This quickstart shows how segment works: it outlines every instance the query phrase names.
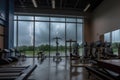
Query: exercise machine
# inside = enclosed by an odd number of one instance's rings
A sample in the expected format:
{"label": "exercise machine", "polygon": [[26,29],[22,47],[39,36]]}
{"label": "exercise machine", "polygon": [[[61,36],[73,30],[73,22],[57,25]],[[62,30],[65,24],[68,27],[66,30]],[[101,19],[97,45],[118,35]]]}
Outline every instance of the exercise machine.
{"label": "exercise machine", "polygon": [[59,42],[58,41],[62,38],[58,37],[55,37],[52,39],[56,40],[56,56],[53,57],[53,61],[58,62],[60,62],[62,59],[59,52],[58,51]]}
{"label": "exercise machine", "polygon": [[0,50],[0,65],[9,64],[9,61],[8,60],[4,58],[4,55],[2,50]]}
{"label": "exercise machine", "polygon": [[0,80],[27,80],[27,79],[30,75],[35,69],[37,66],[38,65],[35,65],[31,66],[23,66],[25,67],[21,66],[22,67],[18,66],[19,67],[15,66],[17,67],[10,67],[12,66],[8,67],[0,67]]}
{"label": "exercise machine", "polygon": [[12,48],[8,50],[10,50],[10,58],[14,61],[18,61],[19,60],[17,56],[15,54],[15,49]]}
{"label": "exercise machine", "polygon": [[107,42],[109,43],[106,43],[105,54],[105,56],[109,59],[116,58],[118,56],[114,54],[113,53],[113,49],[111,47],[111,43]]}
{"label": "exercise machine", "polygon": [[[77,43],[77,41],[70,39],[71,40],[66,40],[67,43],[69,43],[69,50],[70,56],[70,60],[74,59],[78,59],[79,57],[79,56],[78,52],[72,51],[72,43]],[[74,52],[76,53],[73,53]]]}
{"label": "exercise machine", "polygon": [[37,58],[39,59],[40,57],[41,64],[43,62],[46,57],[46,54],[45,56],[44,51],[40,51],[36,54],[38,55]]}
{"label": "exercise machine", "polygon": [[12,49],[6,49],[0,50],[0,65],[9,64],[11,62],[18,61],[19,60],[17,56],[15,56],[14,52],[13,54],[14,50],[15,49],[10,48]]}

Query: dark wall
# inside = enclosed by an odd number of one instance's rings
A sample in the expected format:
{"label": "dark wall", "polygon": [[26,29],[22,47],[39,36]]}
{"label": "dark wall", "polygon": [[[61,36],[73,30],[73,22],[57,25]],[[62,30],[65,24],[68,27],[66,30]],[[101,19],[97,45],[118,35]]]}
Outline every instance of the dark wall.
{"label": "dark wall", "polygon": [[0,27],[4,27],[4,37],[3,35],[4,39],[3,41],[4,41],[3,47],[4,45],[4,48],[9,48],[13,47],[13,41],[14,43],[13,39],[14,41],[13,36],[13,29],[14,31],[13,24],[14,10],[14,0],[0,0],[0,24],[1,26]]}
{"label": "dark wall", "polygon": [[8,27],[9,31],[9,34],[8,32],[9,36],[8,39],[9,37],[9,42],[7,43],[9,43],[8,47],[11,48],[14,46],[14,21],[13,23],[14,17],[14,0],[9,0],[9,15],[8,22],[9,20],[8,24],[9,28]]}
{"label": "dark wall", "polygon": [[91,26],[92,28],[91,19],[90,17],[86,18],[84,20],[84,40],[88,42],[88,43],[91,42],[92,42],[92,34],[93,34],[92,30]]}
{"label": "dark wall", "polygon": [[105,33],[118,29],[120,29],[120,0],[104,0],[96,9],[93,14],[94,15],[93,20],[93,24],[92,28],[93,32],[92,30],[93,34],[93,40],[95,41],[99,39],[99,36]]}

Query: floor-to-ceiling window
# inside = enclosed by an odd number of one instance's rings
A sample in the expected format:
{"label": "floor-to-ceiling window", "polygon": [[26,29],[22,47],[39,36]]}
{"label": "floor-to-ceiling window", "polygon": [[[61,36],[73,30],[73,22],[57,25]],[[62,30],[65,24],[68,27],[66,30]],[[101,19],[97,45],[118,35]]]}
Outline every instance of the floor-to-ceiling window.
{"label": "floor-to-ceiling window", "polygon": [[111,42],[112,46],[111,46],[113,50],[114,54],[118,55],[118,47],[120,43],[120,35],[119,37],[120,33],[120,29],[116,30],[115,30],[104,34],[104,41],[107,42]]}
{"label": "floor-to-ceiling window", "polygon": [[[60,56],[65,56],[65,23],[60,23],[56,22],[58,23],[52,22],[51,23],[51,37],[50,35],[51,39],[50,37],[51,41],[50,39],[51,43],[51,49],[50,47],[51,51],[52,54],[51,55],[55,56],[53,55],[57,52],[56,49],[58,45],[58,52],[62,55]],[[58,38],[58,42],[57,40]],[[56,41],[57,41],[57,42],[56,43]]]}
{"label": "floor-to-ceiling window", "polygon": [[118,45],[120,42],[120,30],[118,29],[119,30],[112,31],[112,45],[114,53],[114,54],[118,55]]}
{"label": "floor-to-ceiling window", "polygon": [[21,21],[19,21],[18,24],[18,45],[17,45],[20,50],[24,53],[26,53],[27,56],[31,56],[33,53],[33,22]]}
{"label": "floor-to-ceiling window", "polygon": [[83,26],[82,28],[83,24],[80,23],[83,23],[82,20],[78,23],[77,24],[77,41],[79,44],[79,55],[82,56],[83,54],[82,55],[83,51],[82,45],[83,39]]}
{"label": "floor-to-ceiling window", "polygon": [[17,47],[17,23],[16,22],[18,21],[14,21],[14,47]]}
{"label": "floor-to-ceiling window", "polygon": [[48,55],[49,55],[49,23],[47,22],[35,22],[35,54],[36,56],[38,52],[39,53],[41,51]]}
{"label": "floor-to-ceiling window", "polygon": [[[41,51],[45,53],[48,56],[55,56],[56,52],[56,43],[57,43],[55,38],[59,38],[58,41],[58,52],[59,52],[61,56],[69,56],[69,43],[66,43],[66,39],[67,40],[73,39],[72,40],[77,42],[80,46],[82,44],[83,30],[83,19],[78,17],[59,16],[29,16],[15,15],[14,20],[14,47],[16,47],[21,51],[25,53],[26,53],[27,56],[37,56],[37,53]],[[80,52],[79,52],[81,55],[82,51],[79,47]],[[72,44],[74,44],[73,42]]]}

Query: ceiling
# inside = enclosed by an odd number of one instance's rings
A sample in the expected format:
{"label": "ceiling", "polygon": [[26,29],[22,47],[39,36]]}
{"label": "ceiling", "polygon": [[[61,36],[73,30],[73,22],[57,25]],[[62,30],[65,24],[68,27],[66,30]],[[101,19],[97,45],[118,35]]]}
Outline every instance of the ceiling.
{"label": "ceiling", "polygon": [[[37,5],[37,7],[34,7],[33,2],[32,4],[32,0],[14,0],[15,2],[14,1],[15,5],[15,11],[18,12],[21,10],[23,11],[27,10],[27,12],[31,11],[32,10],[36,12],[35,10],[61,10],[65,11],[65,10],[69,11],[73,11],[74,12],[75,11],[82,12],[86,13],[84,12],[91,12],[104,0],[55,0],[55,9],[52,8],[52,0],[35,0]],[[88,11],[84,11],[84,10],[89,3],[90,5],[90,7],[86,10]]]}

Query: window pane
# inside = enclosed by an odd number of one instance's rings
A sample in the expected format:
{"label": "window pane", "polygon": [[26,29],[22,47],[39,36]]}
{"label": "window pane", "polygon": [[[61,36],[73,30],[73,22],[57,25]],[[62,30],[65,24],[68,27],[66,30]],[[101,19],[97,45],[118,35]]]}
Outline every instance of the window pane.
{"label": "window pane", "polygon": [[49,17],[35,17],[35,20],[47,21],[49,21]]}
{"label": "window pane", "polygon": [[46,54],[49,55],[49,23],[47,22],[35,22],[35,53],[37,57],[37,53],[40,51],[45,51]]}
{"label": "window pane", "polygon": [[76,22],[76,18],[66,18],[66,22]]}
{"label": "window pane", "polygon": [[106,42],[110,42],[110,31],[109,33],[105,33],[104,36],[104,41]]}
{"label": "window pane", "polygon": [[50,20],[53,21],[65,21],[65,18],[63,18],[51,17]]}
{"label": "window pane", "polygon": [[83,32],[82,28],[83,24],[77,24],[77,41],[79,45],[79,54],[81,57],[83,52],[81,51],[83,51],[82,48],[82,44],[83,40],[82,42],[83,38],[82,40],[83,36]]}
{"label": "window pane", "polygon": [[18,19],[21,20],[33,20],[33,16],[18,16]]}
{"label": "window pane", "polygon": [[58,50],[61,56],[65,56],[65,23],[51,23],[51,53],[53,53],[49,55],[54,56],[56,55],[56,42],[57,44],[56,39],[53,39],[57,37],[62,38],[58,40],[59,45],[58,43]]}
{"label": "window pane", "polygon": [[114,54],[118,55],[118,49],[117,44],[119,43],[120,39],[120,34],[119,30],[114,30],[116,31],[112,31],[112,46]]}
{"label": "window pane", "polygon": [[[76,24],[72,23],[66,23],[66,40],[71,40],[76,41]],[[68,41],[67,43],[67,55],[70,56],[70,51],[69,53],[70,50],[68,49],[70,49],[69,45],[70,47],[70,43]],[[73,45],[73,42],[72,43]],[[73,50],[73,49],[72,48],[72,50]]]}
{"label": "window pane", "polygon": [[79,40],[76,40],[82,44],[83,31],[82,28],[83,24],[77,24],[77,39]]}
{"label": "window pane", "polygon": [[17,34],[17,28],[16,21],[14,21],[14,47],[18,46],[16,44],[18,43],[16,42],[17,36],[16,38]]}
{"label": "window pane", "polygon": [[119,30],[116,30],[112,32],[112,42],[114,43],[115,42],[119,42],[120,37]]}
{"label": "window pane", "polygon": [[77,22],[81,22],[82,24],[83,20],[84,19],[77,19]]}
{"label": "window pane", "polygon": [[66,23],[66,39],[69,40],[69,39],[76,40],[76,24],[72,23]]}
{"label": "window pane", "polygon": [[18,19],[17,18],[17,16],[14,16],[14,20]]}
{"label": "window pane", "polygon": [[19,21],[18,26],[18,46],[19,50],[25,51],[23,52],[26,53],[27,56],[32,56],[33,54],[33,22],[31,22]]}

